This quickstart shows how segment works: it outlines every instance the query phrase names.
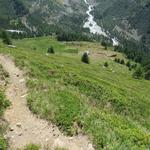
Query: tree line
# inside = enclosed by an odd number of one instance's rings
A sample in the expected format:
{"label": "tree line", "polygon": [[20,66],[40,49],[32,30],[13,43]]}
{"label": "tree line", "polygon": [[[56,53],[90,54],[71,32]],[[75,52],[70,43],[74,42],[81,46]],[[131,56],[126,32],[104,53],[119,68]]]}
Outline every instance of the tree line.
{"label": "tree line", "polygon": [[116,51],[120,52],[125,53],[128,59],[140,64],[141,66],[142,67],[138,67],[135,71],[134,76],[137,77],[136,74],[137,73],[139,77],[139,73],[140,71],[140,76],[146,78],[144,79],[150,80],[150,51],[147,47],[143,46],[137,47],[139,46],[133,45],[131,46],[133,47],[131,47],[127,45],[121,45],[117,46],[113,49]]}

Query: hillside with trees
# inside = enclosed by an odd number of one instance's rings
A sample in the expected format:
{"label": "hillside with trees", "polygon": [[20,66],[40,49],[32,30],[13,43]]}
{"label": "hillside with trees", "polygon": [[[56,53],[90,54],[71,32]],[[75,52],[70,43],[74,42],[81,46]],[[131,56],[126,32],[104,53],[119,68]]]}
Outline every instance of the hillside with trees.
{"label": "hillside with trees", "polygon": [[89,150],[150,150],[150,0],[0,0],[0,149],[5,150],[9,149],[18,150]]}
{"label": "hillside with trees", "polygon": [[[26,98],[27,102],[27,107],[38,116],[57,126],[61,132],[68,136],[71,142],[79,136],[83,135],[87,135],[95,150],[108,149],[134,149],[138,150],[143,149],[149,149],[150,142],[149,138],[150,120],[149,116],[150,96],[150,81],[141,78],[141,71],[139,64],[135,65],[135,62],[128,60],[123,54],[113,51],[112,47],[108,47],[105,51],[105,47],[96,42],[60,42],[54,37],[40,37],[36,38],[29,38],[18,40],[13,40],[13,44],[17,47],[11,48],[1,42],[0,43],[0,53],[7,56],[4,62],[8,61],[7,65],[9,64],[12,57],[18,67],[25,71],[26,83],[28,89],[28,93],[25,98],[21,87],[21,100]],[[27,128],[21,118],[17,128],[20,132],[16,132],[16,123],[7,130],[13,135],[20,135],[15,137],[15,141],[10,137],[8,141],[13,143],[10,146],[20,141],[19,139],[27,136],[31,126],[35,122],[28,119],[28,131],[23,128]],[[40,135],[35,126],[34,130],[38,133],[30,133],[36,137],[31,140],[37,144],[37,140],[38,138],[42,139],[41,142],[45,140],[45,135],[43,139],[43,133],[48,126],[40,129]],[[17,82],[16,86],[21,85],[25,83],[22,79],[22,74],[19,75],[12,72],[10,79],[13,75]],[[15,104],[15,110],[13,110],[13,105],[8,109],[20,114],[10,120],[17,119],[21,114],[18,105],[22,108],[19,100],[16,106]],[[54,131],[55,126],[47,136],[52,133],[52,139],[58,141],[59,137]],[[33,150],[32,148],[40,149],[38,145],[29,145],[28,148],[23,148],[21,149]],[[5,108],[4,96],[0,96],[0,101],[4,104],[0,108]],[[3,137],[0,140],[0,146],[4,145],[6,147],[6,142]],[[19,89],[12,85],[11,88],[15,88],[13,94],[16,94]],[[24,118],[28,118],[25,111],[23,112]],[[88,55],[87,49],[91,50]],[[81,140],[78,140],[82,142],[82,138],[77,138]],[[39,125],[36,121],[36,126],[40,126]],[[72,147],[68,150],[74,150]],[[11,97],[16,101],[15,97]],[[6,137],[6,133],[2,135]],[[49,142],[50,145],[53,140]],[[133,72],[137,69],[136,73]],[[59,139],[62,143],[62,139]],[[134,65],[135,67],[130,68]]]}

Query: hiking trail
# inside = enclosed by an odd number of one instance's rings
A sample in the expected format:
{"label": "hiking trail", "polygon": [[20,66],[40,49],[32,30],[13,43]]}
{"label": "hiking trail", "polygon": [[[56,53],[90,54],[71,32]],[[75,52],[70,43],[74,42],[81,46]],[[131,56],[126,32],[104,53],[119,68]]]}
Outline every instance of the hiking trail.
{"label": "hiking trail", "polygon": [[9,56],[0,55],[0,65],[1,63],[3,67],[9,74],[9,82],[7,86],[6,93],[6,97],[10,100],[12,104],[8,110],[6,111],[4,116],[6,120],[9,124],[9,128],[5,136],[8,140],[10,147],[11,150],[13,149],[22,148],[27,144],[33,143],[36,144],[41,144],[42,146],[41,150],[44,150],[44,146],[49,145],[51,149],[55,149],[57,147],[66,148],[69,150],[94,150],[93,146],[92,145],[87,136],[83,135],[80,135],[72,137],[68,137],[64,135],[59,130],[55,125],[51,124],[44,120],[39,118],[31,112],[27,106],[27,102],[26,98],[27,96],[28,90],[26,86],[26,82],[25,77],[23,71],[16,67],[14,62],[12,58],[8,57]]}

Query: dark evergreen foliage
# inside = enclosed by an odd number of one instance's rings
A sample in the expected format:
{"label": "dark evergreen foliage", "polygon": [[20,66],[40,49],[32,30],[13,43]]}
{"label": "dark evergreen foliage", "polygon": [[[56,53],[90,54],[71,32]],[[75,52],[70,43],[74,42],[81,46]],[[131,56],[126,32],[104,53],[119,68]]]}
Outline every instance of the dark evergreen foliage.
{"label": "dark evergreen foliage", "polygon": [[87,64],[89,64],[90,63],[88,54],[85,52],[82,57],[81,60],[83,62]]}
{"label": "dark evergreen foliage", "polygon": [[19,17],[23,16],[29,13],[29,11],[25,6],[22,1],[18,0],[13,0],[13,5],[16,12],[16,15]]}
{"label": "dark evergreen foliage", "polygon": [[7,32],[6,31],[2,31],[2,32],[1,36],[4,44],[11,45],[12,43],[12,42]]}
{"label": "dark evergreen foliage", "polygon": [[133,72],[133,77],[137,79],[144,77],[143,76],[143,71],[141,67],[138,67],[134,73]]}
{"label": "dark evergreen foliage", "polygon": [[58,33],[57,38],[58,41],[92,41],[92,38],[91,38],[86,35],[81,34],[83,33],[77,33],[69,32],[71,33],[67,32],[60,32],[62,33]]}
{"label": "dark evergreen foliage", "polygon": [[53,47],[51,47],[53,46],[49,47],[47,53],[54,54],[55,52]]}
{"label": "dark evergreen foliage", "polygon": [[125,62],[123,58],[120,62],[121,64],[125,64]]}
{"label": "dark evergreen foliage", "polygon": [[118,58],[115,58],[114,62],[115,60],[115,62],[120,63],[122,61]]}
{"label": "dark evergreen foliage", "polygon": [[126,64],[126,66],[130,68],[131,66],[131,62],[129,60]]}
{"label": "dark evergreen foliage", "polygon": [[106,63],[105,61],[104,66],[107,67],[109,66],[107,61]]}

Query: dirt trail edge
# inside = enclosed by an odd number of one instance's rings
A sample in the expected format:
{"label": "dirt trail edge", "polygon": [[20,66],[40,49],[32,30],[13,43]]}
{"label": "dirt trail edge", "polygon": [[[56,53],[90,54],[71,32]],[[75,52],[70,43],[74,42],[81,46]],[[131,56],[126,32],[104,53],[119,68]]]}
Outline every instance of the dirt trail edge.
{"label": "dirt trail edge", "polygon": [[6,138],[9,138],[10,150],[24,147],[27,144],[31,143],[40,144],[44,147],[46,145],[50,145],[51,149],[55,149],[55,147],[59,147],[66,148],[70,150],[94,150],[93,146],[92,145],[88,139],[87,136],[80,135],[73,137],[68,137],[64,135],[59,131],[57,127],[51,124],[48,124],[48,122],[44,120],[38,118],[30,112],[30,111],[27,106],[26,98],[27,94],[27,88],[25,82],[25,78],[22,71],[18,68],[15,65],[13,61],[10,57],[6,56],[0,55],[0,64],[2,64],[5,70],[9,73],[10,77],[8,86],[6,90],[6,95],[7,97],[12,103],[11,107],[6,111],[5,115],[5,119],[9,122],[10,126],[10,127],[6,134]]}

